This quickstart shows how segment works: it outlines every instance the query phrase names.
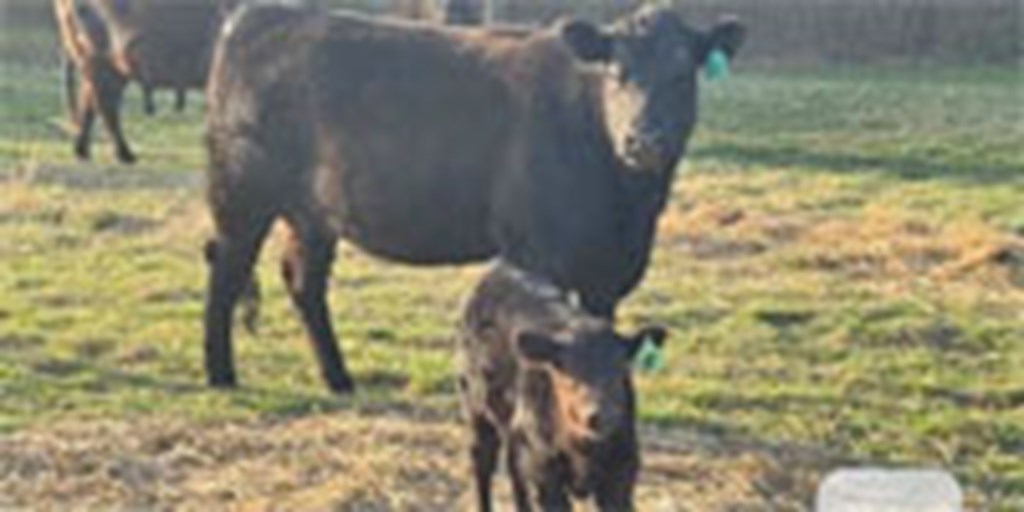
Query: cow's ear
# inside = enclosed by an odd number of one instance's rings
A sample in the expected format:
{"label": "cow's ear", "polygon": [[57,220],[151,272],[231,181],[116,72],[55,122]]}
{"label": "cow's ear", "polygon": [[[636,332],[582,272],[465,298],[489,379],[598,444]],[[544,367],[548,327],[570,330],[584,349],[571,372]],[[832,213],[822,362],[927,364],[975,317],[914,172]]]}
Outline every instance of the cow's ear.
{"label": "cow's ear", "polygon": [[718,49],[724,51],[729,58],[733,58],[743,44],[746,34],[746,28],[736,17],[730,16],[721,19],[710,31],[707,37],[707,49],[705,57],[713,50]]}
{"label": "cow's ear", "polygon": [[591,23],[579,20],[570,20],[561,23],[560,30],[563,39],[577,57],[584,62],[606,62],[611,59],[612,51],[612,38],[598,27]]}
{"label": "cow's ear", "polygon": [[537,363],[557,363],[563,347],[557,342],[542,334],[527,331],[519,334],[516,339],[516,347],[519,353],[527,360]]}

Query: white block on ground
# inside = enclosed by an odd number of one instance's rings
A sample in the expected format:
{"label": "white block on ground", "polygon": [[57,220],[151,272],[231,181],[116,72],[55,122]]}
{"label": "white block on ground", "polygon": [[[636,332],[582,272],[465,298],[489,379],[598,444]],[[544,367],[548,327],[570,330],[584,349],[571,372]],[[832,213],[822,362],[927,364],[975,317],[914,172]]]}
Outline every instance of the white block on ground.
{"label": "white block on ground", "polygon": [[820,485],[816,498],[816,512],[962,512],[963,494],[956,480],[946,471],[927,469],[902,469],[860,468],[856,469],[840,469],[829,474]]}

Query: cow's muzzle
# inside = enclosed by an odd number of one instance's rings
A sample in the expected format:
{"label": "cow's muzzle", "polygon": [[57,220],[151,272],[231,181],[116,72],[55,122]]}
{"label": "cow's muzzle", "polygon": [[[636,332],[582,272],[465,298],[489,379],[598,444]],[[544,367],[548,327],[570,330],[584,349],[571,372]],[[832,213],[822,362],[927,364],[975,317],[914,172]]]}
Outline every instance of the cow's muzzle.
{"label": "cow's muzzle", "polygon": [[671,150],[667,138],[657,135],[630,135],[625,139],[624,156],[627,164],[639,170],[652,171],[659,170],[670,164]]}

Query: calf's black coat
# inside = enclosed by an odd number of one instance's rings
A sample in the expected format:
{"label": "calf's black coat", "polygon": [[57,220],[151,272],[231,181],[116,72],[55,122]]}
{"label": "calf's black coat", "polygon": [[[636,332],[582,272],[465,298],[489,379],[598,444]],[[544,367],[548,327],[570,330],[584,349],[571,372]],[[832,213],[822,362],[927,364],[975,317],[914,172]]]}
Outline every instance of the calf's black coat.
{"label": "calf's black coat", "polygon": [[566,295],[548,282],[501,263],[482,280],[465,306],[458,341],[461,367],[459,384],[465,411],[471,427],[471,452],[479,510],[491,510],[491,483],[502,444],[507,447],[508,468],[517,510],[571,510],[571,497],[593,499],[599,510],[621,512],[632,510],[632,497],[640,462],[635,425],[635,398],[628,366],[643,342],[663,343],[664,330],[650,327],[631,337],[616,335],[609,320],[589,315],[568,303]]}

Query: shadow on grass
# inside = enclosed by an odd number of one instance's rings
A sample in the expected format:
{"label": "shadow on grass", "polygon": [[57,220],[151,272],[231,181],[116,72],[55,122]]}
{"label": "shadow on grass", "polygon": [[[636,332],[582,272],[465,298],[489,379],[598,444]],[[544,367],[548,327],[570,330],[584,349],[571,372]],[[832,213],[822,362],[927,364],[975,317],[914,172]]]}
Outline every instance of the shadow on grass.
{"label": "shadow on grass", "polygon": [[69,164],[67,165],[41,165],[18,169],[15,165],[0,169],[0,180],[24,181],[32,184],[57,185],[73,189],[87,191],[104,191],[119,190],[123,191],[150,190],[199,189],[203,181],[202,173],[197,170],[183,170],[169,171],[164,169],[140,166],[108,166],[88,164]]}
{"label": "shadow on grass", "polygon": [[854,173],[859,172],[880,172],[911,181],[934,180],[945,180],[985,185],[1007,184],[1024,182],[1024,165],[958,165],[912,156],[901,157],[885,156],[872,156],[819,152],[784,146],[760,147],[728,143],[716,143],[694,148],[691,157],[715,159],[744,166],[792,167],[820,172]]}
{"label": "shadow on grass", "polygon": [[[370,416],[398,416],[436,420],[453,420],[458,416],[457,407],[439,407],[438,398],[452,396],[445,390],[431,389],[417,395],[403,393],[409,380],[407,376],[385,371],[375,371],[355,374],[357,392],[349,395],[333,395],[327,390],[309,392],[295,391],[278,387],[273,388],[243,383],[236,388],[220,389],[211,388],[200,380],[188,381],[126,371],[79,359],[66,358],[56,359],[47,358],[30,363],[31,371],[44,378],[54,380],[59,387],[72,387],[82,391],[101,394],[116,393],[121,389],[156,391],[169,397],[221,393],[235,406],[269,418],[287,419],[341,411],[351,411]],[[82,374],[92,376],[87,383],[77,379]],[[17,393],[28,393],[29,390],[11,390]]]}

